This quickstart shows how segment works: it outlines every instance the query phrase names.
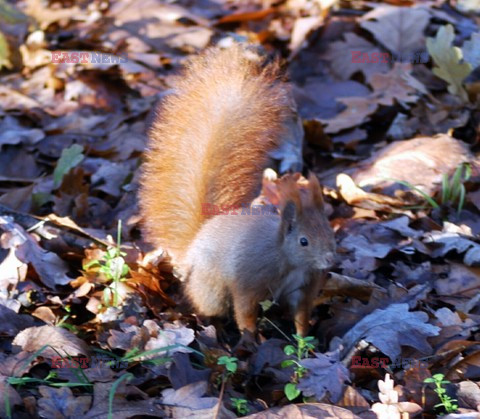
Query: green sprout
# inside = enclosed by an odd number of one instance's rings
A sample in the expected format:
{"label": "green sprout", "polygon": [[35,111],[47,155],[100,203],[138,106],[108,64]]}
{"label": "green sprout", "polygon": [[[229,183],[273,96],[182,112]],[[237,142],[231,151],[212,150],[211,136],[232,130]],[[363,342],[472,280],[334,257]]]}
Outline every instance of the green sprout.
{"label": "green sprout", "polygon": [[453,413],[458,409],[458,405],[456,404],[457,400],[452,398],[446,393],[446,389],[442,386],[445,384],[450,384],[450,381],[444,379],[444,374],[434,374],[432,377],[424,379],[424,383],[435,383],[435,388],[434,390],[437,394],[441,402],[434,406],[437,408],[441,406],[445,409],[446,413]]}
{"label": "green sprout", "polygon": [[292,356],[296,359],[289,359],[282,362],[282,368],[293,366],[294,370],[294,374],[291,381],[285,385],[284,390],[286,396],[289,401],[293,400],[301,394],[301,391],[297,388],[298,380],[304,376],[308,370],[300,364],[302,360],[308,358],[308,353],[314,349],[315,345],[315,339],[311,336],[304,337],[294,334],[293,336],[296,341],[296,345],[286,345],[283,352],[288,356]]}

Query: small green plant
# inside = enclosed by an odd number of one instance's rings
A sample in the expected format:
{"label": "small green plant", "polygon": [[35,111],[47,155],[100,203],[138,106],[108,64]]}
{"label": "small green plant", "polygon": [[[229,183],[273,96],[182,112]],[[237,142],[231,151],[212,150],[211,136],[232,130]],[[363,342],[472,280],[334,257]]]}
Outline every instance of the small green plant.
{"label": "small green plant", "polygon": [[296,359],[289,359],[282,362],[282,368],[293,366],[294,370],[294,375],[291,381],[285,385],[284,390],[286,396],[289,401],[293,400],[300,395],[301,391],[297,388],[298,380],[303,377],[308,370],[300,364],[302,360],[308,358],[308,353],[314,349],[315,345],[315,340],[313,336],[302,337],[296,334],[292,335],[296,341],[295,345],[286,345],[284,348],[284,353],[288,356],[292,356]]}
{"label": "small green plant", "polygon": [[452,398],[446,393],[446,389],[442,386],[449,383],[450,385],[450,381],[444,379],[444,374],[434,374],[432,377],[424,379],[424,383],[432,383],[436,385],[434,390],[437,394],[441,402],[434,406],[437,408],[441,406],[445,409],[446,413],[453,413],[458,409],[458,405],[456,404],[457,400]]}
{"label": "small green plant", "polygon": [[241,398],[237,398],[232,397],[230,400],[234,409],[236,410],[237,414],[243,416],[248,414],[250,410],[247,404],[249,402],[245,399]]}
{"label": "small green plant", "polygon": [[459,213],[463,208],[465,201],[466,192],[464,182],[468,181],[471,176],[472,170],[469,164],[465,163],[458,166],[453,176],[449,179],[447,174],[444,174],[442,180],[441,203],[445,204],[449,203],[453,204],[458,201],[457,212]]}
{"label": "small green plant", "polygon": [[[217,359],[217,365],[224,365],[225,369],[221,376],[218,378],[221,383],[221,387],[219,397],[220,402],[223,398],[223,395],[225,390],[226,384],[229,378],[234,375],[238,368],[238,358],[226,356],[222,356]],[[218,418],[219,410],[221,403],[218,403],[216,411],[214,418]]]}
{"label": "small green plant", "polygon": [[464,183],[470,179],[472,171],[471,166],[467,163],[463,163],[458,166],[453,175],[450,177],[446,174],[443,175],[442,180],[441,196],[438,202],[419,188],[408,182],[394,179],[389,179],[405,186],[421,195],[432,208],[437,209],[442,205],[452,204],[451,205],[457,204],[457,213],[461,212],[464,206],[465,202],[466,191]]}
{"label": "small green plant", "polygon": [[238,366],[237,361],[238,363],[238,359],[234,357],[224,356],[222,356],[218,358],[217,363],[219,365],[223,365],[225,366],[227,378],[232,375],[237,371]]}
{"label": "small green plant", "polygon": [[117,307],[119,302],[119,295],[118,286],[120,282],[125,282],[127,274],[129,273],[129,268],[125,261],[124,257],[126,253],[121,251],[120,247],[121,237],[121,229],[122,227],[121,220],[118,221],[117,236],[117,242],[115,246],[110,247],[100,260],[94,259],[84,266],[84,270],[94,267],[99,266],[99,272],[104,274],[109,282],[103,293],[103,303],[107,306]]}

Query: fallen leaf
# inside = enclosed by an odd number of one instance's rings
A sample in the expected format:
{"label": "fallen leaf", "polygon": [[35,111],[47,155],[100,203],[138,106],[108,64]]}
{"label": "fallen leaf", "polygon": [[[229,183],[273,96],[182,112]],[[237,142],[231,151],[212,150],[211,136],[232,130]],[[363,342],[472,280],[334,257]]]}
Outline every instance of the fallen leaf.
{"label": "fallen leaf", "polygon": [[464,60],[471,64],[472,68],[474,69],[480,66],[480,33],[474,33],[469,40],[465,41],[462,48],[463,56]]}
{"label": "fallen leaf", "polygon": [[324,354],[316,353],[314,358],[304,359],[301,363],[308,371],[304,377],[300,378],[297,388],[302,391],[305,396],[314,396],[316,400],[321,401],[328,392],[330,400],[336,404],[341,398],[345,387],[345,383],[349,381],[349,370],[339,361],[339,352],[330,352]]}
{"label": "fallen leaf", "polygon": [[366,86],[355,81],[350,80],[338,82],[326,82],[318,78],[311,78],[302,86],[293,86],[293,94],[298,105],[300,115],[305,119],[325,119],[334,117],[345,107],[337,101],[339,98],[354,97],[366,97],[370,95],[370,91]]}
{"label": "fallen leaf", "polygon": [[45,138],[45,133],[41,129],[22,126],[17,118],[8,115],[0,122],[0,150],[2,150],[2,146],[7,145],[13,145],[22,144],[33,145]]}
{"label": "fallen leaf", "polygon": [[353,33],[349,32],[344,35],[345,40],[333,42],[330,45],[325,58],[331,62],[330,67],[332,71],[344,80],[349,79],[355,72],[362,72],[366,77],[368,81],[374,73],[383,73],[389,70],[389,64],[385,62],[371,63],[355,63],[353,57],[353,52],[360,52],[361,55],[366,54],[370,57],[374,54],[382,54],[381,49],[375,46],[363,38]]}
{"label": "fallen leaf", "polygon": [[337,100],[347,106],[346,109],[342,111],[332,119],[321,121],[326,124],[325,133],[336,133],[342,130],[355,127],[369,121],[369,116],[377,110],[378,105],[373,98],[365,98],[349,97],[347,98],[341,98]]}
{"label": "fallen leaf", "polygon": [[59,160],[58,161],[55,169],[53,174],[54,182],[54,186],[58,187],[66,173],[68,173],[71,169],[75,167],[82,161],[84,157],[83,150],[83,146],[76,144],[74,144],[69,147],[63,150]]}
{"label": "fallen leaf", "polygon": [[434,287],[438,295],[448,296],[457,295],[463,295],[469,297],[477,295],[480,284],[480,268],[474,268],[455,263],[450,263],[448,266],[448,270],[445,276],[438,278],[435,282]]}
{"label": "fallen leaf", "polygon": [[60,327],[46,325],[38,327],[31,327],[24,330],[17,334],[13,341],[13,344],[21,347],[24,351],[31,352],[36,352],[46,345],[48,346],[38,355],[48,358],[59,356],[74,356],[82,354],[87,355],[90,351],[85,342],[72,333],[65,329]]}
{"label": "fallen leaf", "polygon": [[367,302],[372,294],[373,289],[383,290],[383,288],[370,281],[363,280],[331,272],[325,285],[322,289],[322,294],[326,296],[336,296],[341,295],[349,297],[353,297],[359,300]]}
{"label": "fallen leaf", "polygon": [[[172,389],[167,389],[162,391],[162,403],[167,406],[172,417],[194,417],[200,419],[209,419],[215,416],[216,411],[219,399],[215,397],[202,397],[207,393],[208,383],[205,381],[199,381],[176,390]],[[220,410],[222,417],[229,418],[236,418],[233,412],[229,412],[222,404]]]}
{"label": "fallen leaf", "polygon": [[[180,324],[165,324],[161,327],[155,322],[151,320],[145,320],[144,325],[149,331],[151,337],[145,346],[145,351],[160,350],[152,357],[165,356],[170,356],[174,353],[179,352],[190,352],[188,346],[194,339],[194,331]],[[161,348],[171,347],[170,349],[161,351]]]}
{"label": "fallen leaf", "polygon": [[407,60],[409,55],[415,52],[424,45],[424,32],[430,19],[430,14],[426,9],[415,7],[398,7],[387,5],[380,5],[364,15],[360,26],[372,33],[379,42],[393,53]]}
{"label": "fallen leaf", "polygon": [[476,382],[470,381],[463,381],[458,384],[458,388],[456,396],[458,400],[460,407],[469,408],[473,409],[478,410],[480,403],[480,388]]}
{"label": "fallen leaf", "polygon": [[455,37],[453,25],[440,26],[435,38],[427,38],[427,48],[436,65],[433,70],[434,74],[448,83],[448,91],[453,94],[460,96],[464,101],[468,101],[468,96],[462,84],[463,80],[471,73],[472,67],[468,62],[461,62],[462,58],[462,50],[452,45]]}
{"label": "fallen leaf", "polygon": [[290,40],[289,47],[291,52],[290,59],[295,56],[304,45],[309,34],[318,29],[322,24],[324,20],[322,15],[319,14],[314,16],[302,17],[296,19],[293,28]]}
{"label": "fallen leaf", "polygon": [[10,48],[8,44],[7,40],[4,35],[0,32],[0,70],[4,67],[10,69],[13,67],[11,62],[10,59]]}
{"label": "fallen leaf", "polygon": [[110,414],[117,419],[127,419],[138,416],[143,417],[153,416],[154,417],[160,417],[164,416],[163,408],[158,398],[152,397],[145,400],[132,399],[127,399],[125,394],[126,390],[125,385],[125,380],[123,380],[115,391],[111,406],[109,400],[113,383],[95,383],[94,388],[93,401],[91,409],[77,419],[105,418]]}
{"label": "fallen leaf", "polygon": [[393,68],[388,73],[380,74],[380,73],[372,75],[370,80],[370,84],[374,90],[373,96],[380,105],[391,106],[397,102],[401,104],[416,102],[418,99],[417,89],[415,89],[409,81],[412,77],[410,74],[411,68],[411,64],[405,63],[395,63]]}
{"label": "fallen leaf", "polygon": [[11,234],[12,246],[16,247],[16,255],[18,259],[25,263],[31,263],[43,283],[51,289],[55,289],[57,285],[63,285],[67,284],[72,280],[66,274],[69,269],[68,265],[54,253],[46,251],[27,233],[18,225],[12,222],[9,217],[0,216],[0,226]]}
{"label": "fallen leaf", "polygon": [[344,335],[343,340],[345,346],[344,353],[347,353],[359,341],[363,339],[372,344],[391,359],[395,359],[399,357],[401,353],[401,346],[409,346],[418,350],[423,353],[431,353],[431,348],[426,339],[427,337],[436,336],[440,333],[440,328],[427,323],[428,319],[428,315],[423,312],[409,312],[409,305],[403,304],[393,304],[384,309],[378,309],[361,320],[348,332]]}
{"label": "fallen leaf", "polygon": [[10,248],[6,256],[0,263],[0,289],[6,290],[12,285],[17,286],[19,281],[23,281],[25,279],[27,272],[27,265],[18,259],[13,248]]}
{"label": "fallen leaf", "polygon": [[434,257],[446,256],[450,252],[454,251],[460,255],[464,255],[464,263],[468,266],[480,266],[480,245],[474,241],[473,236],[471,239],[455,229],[456,226],[450,223],[445,223],[442,231],[433,231],[425,235],[423,242],[433,247],[431,255]]}
{"label": "fallen leaf", "polygon": [[105,161],[95,173],[91,177],[93,189],[100,190],[112,196],[116,197],[120,196],[122,192],[121,188],[126,178],[129,174],[129,170],[124,164]]}
{"label": "fallen leaf", "polygon": [[30,316],[23,314],[19,314],[2,304],[0,304],[0,335],[7,336],[13,336],[17,335],[20,331],[31,327],[35,325],[35,320]]}
{"label": "fallen leaf", "polygon": [[208,381],[211,371],[210,369],[194,369],[188,355],[184,353],[177,352],[173,355],[173,359],[172,363],[168,369],[168,376],[173,388],[177,389],[196,382],[203,381]]}
{"label": "fallen leaf", "polygon": [[302,404],[291,404],[281,407],[277,407],[270,409],[248,416],[249,419],[280,419],[284,418],[299,419],[317,419],[319,418],[332,419],[336,418],[341,419],[360,419],[361,417],[356,415],[348,410],[343,408],[323,403],[304,403]]}
{"label": "fallen leaf", "polygon": [[40,386],[39,391],[42,396],[38,401],[38,405],[39,409],[38,413],[40,417],[47,418],[67,418],[82,417],[89,408],[91,403],[91,396],[84,396],[74,397],[70,388],[66,387],[54,388],[46,386]]}
{"label": "fallen leaf", "polygon": [[442,181],[443,174],[450,174],[457,168],[459,164],[474,160],[466,144],[448,135],[441,134],[434,137],[419,137],[403,141],[397,141],[383,148],[359,165],[351,176],[355,182],[361,187],[373,186],[386,192],[398,189],[394,181],[403,181],[412,184],[431,196],[435,193]]}

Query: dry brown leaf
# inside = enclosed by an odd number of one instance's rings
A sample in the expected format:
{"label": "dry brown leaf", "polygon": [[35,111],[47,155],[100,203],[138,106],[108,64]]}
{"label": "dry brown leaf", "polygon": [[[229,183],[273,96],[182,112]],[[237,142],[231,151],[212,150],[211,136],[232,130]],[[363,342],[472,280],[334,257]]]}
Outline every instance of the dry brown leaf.
{"label": "dry brown leaf", "polygon": [[387,5],[379,5],[370,12],[365,14],[362,18],[361,27],[371,32],[379,42],[393,53],[398,54],[410,54],[425,46],[425,41],[424,32],[430,19],[430,15],[427,9],[417,7],[413,8],[403,7],[395,7]]}
{"label": "dry brown leaf", "polygon": [[374,98],[367,98],[349,97],[347,98],[341,98],[337,100],[347,106],[346,109],[342,111],[332,119],[321,121],[326,124],[325,132],[332,134],[348,128],[356,127],[364,123],[369,121],[369,117],[377,110],[378,106]]}
{"label": "dry brown leaf", "polygon": [[337,176],[336,185],[342,198],[350,205],[362,208],[390,212],[396,212],[398,208],[400,208],[413,203],[407,201],[380,194],[370,192],[366,192],[357,186],[353,180],[347,175],[342,173]]}
{"label": "dry brown leaf", "polygon": [[383,73],[389,70],[389,64],[381,62],[375,63],[355,63],[353,57],[353,52],[359,52],[362,54],[366,54],[370,57],[373,57],[373,54],[382,54],[381,49],[375,46],[363,38],[353,33],[346,33],[344,36],[345,40],[331,43],[325,58],[331,62],[330,69],[344,80],[349,79],[354,73],[359,72],[363,73],[368,80],[374,73]]}
{"label": "dry brown leaf", "polygon": [[420,137],[409,140],[395,142],[381,149],[371,157],[358,166],[352,176],[353,180],[361,187],[372,186],[379,188],[386,188],[397,181],[404,181],[418,187],[431,196],[441,182],[444,173],[451,173],[463,162],[472,160],[471,154],[466,144],[447,135],[442,134],[434,137]]}
{"label": "dry brown leaf", "polygon": [[70,388],[66,387],[54,388],[46,386],[40,386],[39,391],[42,396],[38,401],[39,413],[40,417],[57,418],[75,418],[82,417],[89,408],[91,403],[91,396],[84,396],[74,397]]}
{"label": "dry brown leaf", "polygon": [[320,418],[339,419],[360,419],[360,416],[358,416],[346,409],[328,404],[324,403],[306,403],[302,404],[292,404],[282,407],[278,407],[265,410],[265,411],[248,416],[249,419],[281,419],[285,418],[292,419],[316,419]]}
{"label": "dry brown leaf", "polygon": [[392,106],[396,101],[402,104],[414,102],[418,100],[417,89],[414,88],[409,81],[412,77],[410,73],[412,67],[411,64],[396,63],[390,72],[383,74],[374,74],[369,81],[374,90],[373,96],[375,97],[379,104],[387,106]]}
{"label": "dry brown leaf", "polygon": [[81,354],[85,355],[89,354],[90,350],[84,341],[79,338],[74,334],[63,328],[48,325],[39,327],[31,327],[24,330],[18,334],[13,341],[13,344],[19,346],[25,351],[33,353],[39,350],[46,345],[48,346],[38,355],[48,358],[59,356],[76,356]]}

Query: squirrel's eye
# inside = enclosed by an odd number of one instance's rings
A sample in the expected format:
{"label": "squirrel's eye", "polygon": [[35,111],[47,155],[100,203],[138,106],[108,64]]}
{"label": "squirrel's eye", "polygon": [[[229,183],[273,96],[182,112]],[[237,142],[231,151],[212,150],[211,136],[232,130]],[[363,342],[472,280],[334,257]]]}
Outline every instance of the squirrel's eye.
{"label": "squirrel's eye", "polygon": [[308,240],[304,237],[303,236],[300,240],[301,247],[302,246],[308,246],[309,243]]}

